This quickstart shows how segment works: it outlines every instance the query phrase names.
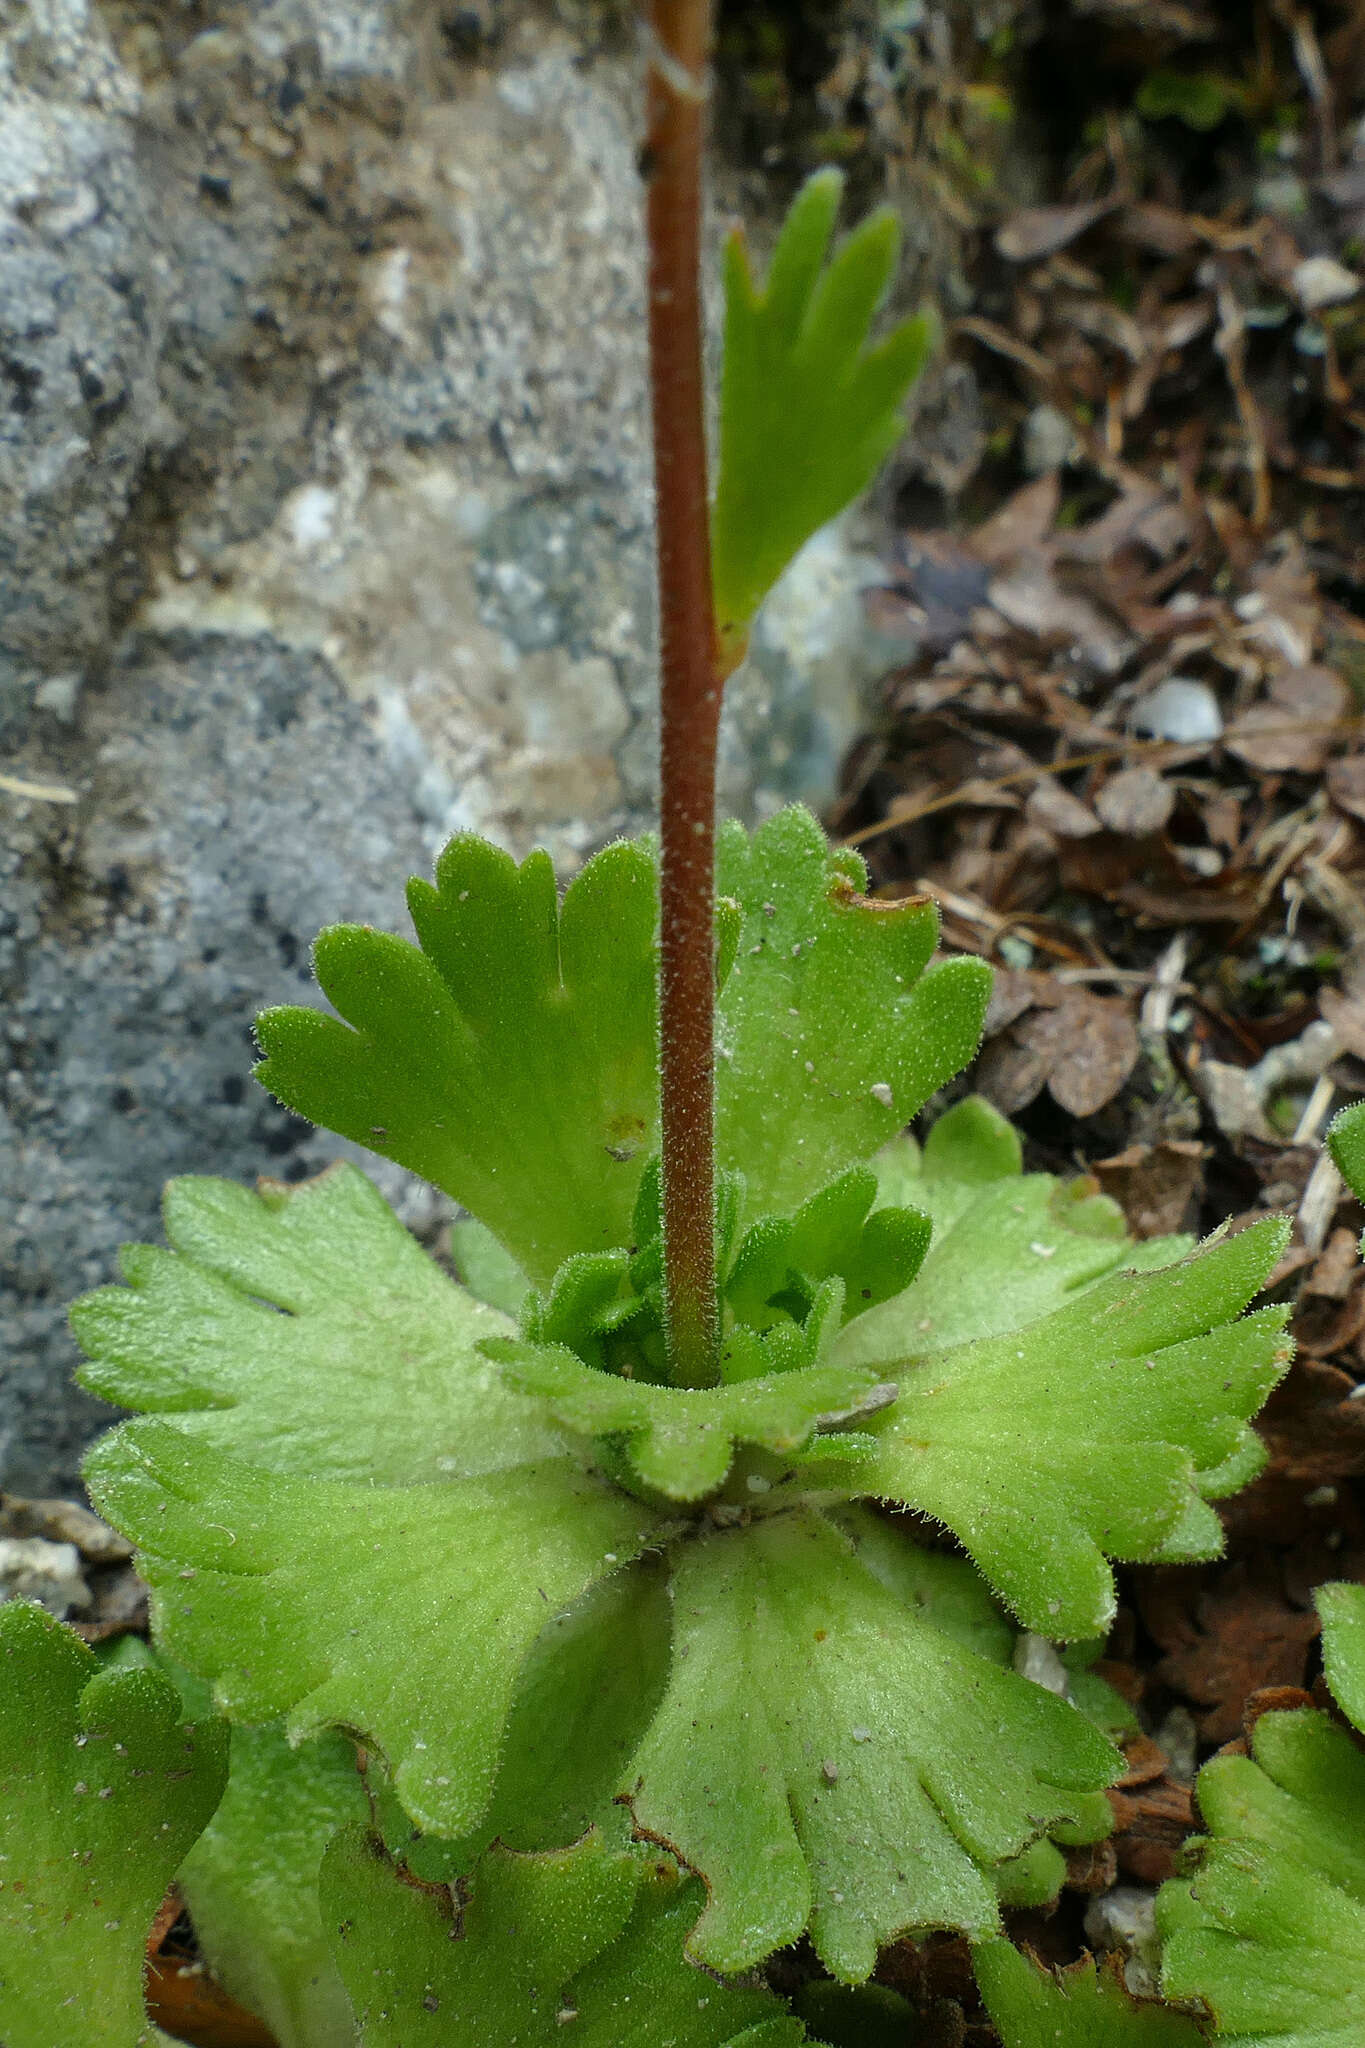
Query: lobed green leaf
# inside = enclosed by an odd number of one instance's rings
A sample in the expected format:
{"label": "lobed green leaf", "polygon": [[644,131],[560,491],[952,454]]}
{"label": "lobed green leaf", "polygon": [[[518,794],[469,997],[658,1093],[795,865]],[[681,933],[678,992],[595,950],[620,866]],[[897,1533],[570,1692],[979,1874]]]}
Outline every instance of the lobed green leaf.
{"label": "lobed green leaf", "polygon": [[509,1332],[510,1322],[451,1282],[403,1228],[371,1183],[353,1167],[339,1163],[315,1180],[290,1186],[265,1182],[257,1193],[214,1179],[178,1179],[166,1189],[163,1214],[172,1251],[136,1245],[122,1254],[127,1287],[100,1288],[71,1310],[72,1327],[88,1355],[81,1383],[107,1400],[167,1415],[182,1433],[268,1470],[391,1485],[473,1475],[544,1459],[565,1447],[539,1408],[509,1390],[478,1348],[485,1339]]}
{"label": "lobed green leaf", "polygon": [[[499,1259],[477,1238],[463,1247],[503,1303],[518,1298],[522,1278],[544,1291],[570,1257],[633,1244],[633,1208],[657,1126],[654,850],[645,840],[610,847],[588,864],[557,906],[549,861],[536,854],[520,867],[486,843],[462,836],[440,856],[435,886],[413,881],[408,895],[421,948],[363,927],[337,926],[318,939],[317,979],[338,1014],[288,1007],[262,1016],[260,1080],[293,1109],[421,1173],[461,1201],[497,1241]],[[830,854],[817,821],[792,808],[748,836],[735,824],[722,830],[718,862],[723,927],[736,956],[721,988],[718,1012],[718,1164],[746,1177],[749,1219],[792,1212],[892,1136],[971,1056],[979,1042],[990,977],[984,963],[959,958],[924,972],[938,935],[930,903],[882,903],[860,896],[867,874],[856,853]],[[883,1219],[857,1262],[857,1299],[887,1253],[908,1270],[919,1250]]]}
{"label": "lobed green leaf", "polygon": [[862,896],[867,872],[856,853],[829,851],[823,832],[810,813],[795,806],[776,815],[750,837],[733,823],[722,828],[717,854],[718,888],[742,907],[738,956],[717,1004],[717,1144],[719,1165],[745,1177],[745,1218],[788,1217],[837,1176],[877,1151],[973,1056],[979,1044],[991,979],[985,964],[965,957],[927,968],[938,937],[937,912],[925,899],[885,902]]}
{"label": "lobed green leaf", "polygon": [[846,1537],[810,1509],[679,1547],[674,1571],[675,1655],[669,1689],[624,1784],[638,1827],[706,1877],[709,1904],[688,1945],[695,1958],[723,1974],[744,1970],[809,1927],[817,1952],[835,1975],[850,1982],[870,1975],[879,1945],[906,1930],[949,1925],[980,1937],[997,1925],[996,1895],[982,1867],[1014,1854],[1122,1768],[1113,1748],[1063,1701],[958,1646],[864,1568]]}
{"label": "lobed green leaf", "polygon": [[1222,1529],[1206,1502],[1251,1475],[1262,1455],[1247,1422],[1288,1365],[1284,1310],[1269,1309],[1232,1321],[1265,1279],[1287,1237],[1288,1224],[1269,1218],[1233,1238],[1211,1242],[1180,1264],[1149,1273],[1125,1272],[1094,1283],[1045,1318],[1007,1335],[980,1339],[908,1365],[894,1407],[868,1425],[879,1448],[859,1479],[863,1490],[931,1515],[957,1536],[999,1594],[1027,1626],[1055,1639],[1087,1638],[1105,1632],[1113,1613],[1113,1580],[1107,1559],[1172,1559],[1215,1555]]}
{"label": "lobed green leaf", "polygon": [[546,1284],[570,1253],[625,1244],[639,1175],[656,1129],[656,871],[646,842],[615,843],[589,861],[559,904],[549,857],[535,852],[520,867],[489,843],[464,834],[450,842],[437,863],[435,885],[414,879],[407,899],[421,949],[363,926],[336,926],[320,934],[314,955],[318,981],[338,1016],[302,1008],[275,1008],[260,1017],[261,1082],[290,1108],[422,1174],[456,1198],[488,1227],[535,1284]]}
{"label": "lobed green leaf", "polygon": [[[1254,1723],[1250,1756],[1221,1755],[1205,1765],[1198,1778],[1198,1805],[1209,1835],[1188,1845],[1193,1875],[1167,1883],[1157,1897],[1158,1926],[1164,1942],[1163,1987],[1169,1996],[1202,2000],[1214,2017],[1215,2038],[1236,2048],[1347,2048],[1365,2038],[1365,1749],[1323,1712],[1299,1710],[1265,1713]],[[1365,1587],[1340,1585],[1321,1588],[1316,1598],[1323,1621],[1325,1670],[1339,1701],[1359,1729],[1365,1718]]]}
{"label": "lobed green leaf", "polygon": [[682,1956],[682,1930],[696,1913],[698,1888],[664,1867],[646,1870],[637,1856],[611,1851],[598,1835],[557,1853],[526,1857],[496,1848],[480,1862],[457,1921],[448,1894],[402,1883],[372,1838],[355,1829],[339,1837],[323,1862],[322,1895],[339,1967],[351,1994],[363,2048],[554,2048],[570,2037],[579,2048],[660,2048],[794,2048],[805,2036],[766,1989],[722,1987],[690,1967]]}
{"label": "lobed green leaf", "polygon": [[919,1359],[958,1344],[1020,1328],[1061,1305],[1071,1294],[1119,1267],[1169,1265],[1192,1247],[1188,1238],[1164,1238],[1137,1245],[1129,1241],[1121,1210],[1089,1182],[1064,1183],[1047,1174],[1023,1175],[1020,1140],[1008,1122],[984,1099],[970,1095],[935,1120],[922,1149],[908,1136],[895,1139],[876,1156],[880,1203],[911,1205],[931,1217],[931,1246],[910,1289],[873,1310],[840,1340],[836,1355],[853,1363],[895,1358]]}
{"label": "lobed green leaf", "polygon": [[[86,1464],[92,1497],[139,1546],[141,1568],[153,1590],[158,1637],[171,1656],[214,1683],[216,1699],[235,1718],[257,1722],[283,1716],[292,1741],[334,1726],[359,1731],[387,1760],[399,1798],[420,1826],[456,1837],[474,1827],[489,1801],[504,1727],[525,1656],[551,1617],[641,1549],[653,1518],[641,1503],[560,1461],[433,1486],[382,1489],[329,1481],[291,1479],[247,1466],[156,1421],[126,1425],[99,1444]],[[448,1708],[457,1687],[460,1711]]]}
{"label": "lobed green leaf", "polygon": [[227,1731],[221,1722],[182,1723],[180,1695],[168,1680],[147,1668],[101,1672],[92,1651],[39,1607],[12,1601],[0,1607],[0,2038],[11,2048],[133,2048],[163,2037],[147,2021],[143,1998],[143,1958],[154,1915],[184,1855],[207,1822],[222,1792],[227,1770]]}
{"label": "lobed green leaf", "polygon": [[878,344],[869,345],[870,328],[896,269],[900,237],[894,215],[884,208],[865,221],[827,261],[843,180],[828,169],[807,180],[788,213],[763,288],[755,283],[741,233],[731,236],[725,266],[726,311],[720,406],[719,466],[712,520],[712,568],[716,615],[723,644],[739,652],[761,601],[802,545],[865,489],[904,431],[900,407],[929,353],[932,331],[924,319],[907,320]]}
{"label": "lobed green leaf", "polygon": [[1200,2048],[1204,2036],[1192,2018],[1166,2008],[1134,2000],[1112,1969],[1097,1970],[1093,1960],[1084,1960],[1057,1976],[1029,1960],[1009,1942],[999,1939],[979,1945],[973,1952],[973,1965],[983,2000],[1006,2048]]}
{"label": "lobed green leaf", "polygon": [[1163,1988],[1170,1997],[1202,1999],[1214,2016],[1216,2040],[1247,2048],[1352,2048],[1365,2036],[1365,1755],[1323,1714],[1301,1711],[1263,1715],[1252,1732],[1253,1757],[1217,1757],[1199,1774],[1199,1801],[1209,1838],[1195,1845],[1195,1876],[1166,1884],[1158,1896],[1158,1926],[1164,1941]]}

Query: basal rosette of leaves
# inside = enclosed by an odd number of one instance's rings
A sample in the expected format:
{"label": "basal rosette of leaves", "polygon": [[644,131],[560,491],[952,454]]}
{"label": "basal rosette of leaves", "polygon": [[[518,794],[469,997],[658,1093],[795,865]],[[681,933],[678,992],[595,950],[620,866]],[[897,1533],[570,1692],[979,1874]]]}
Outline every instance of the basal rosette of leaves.
{"label": "basal rosette of leaves", "polygon": [[1288,1361],[1280,1310],[1244,1313],[1285,1241],[1275,1220],[1203,1246],[1129,1247],[1112,1204],[1021,1172],[1017,1138],[987,1106],[968,1100],[937,1121],[922,1151],[896,1134],[976,1047],[988,977],[972,960],[936,964],[933,907],[867,903],[861,866],[795,810],[748,836],[730,827],[722,849],[718,1237],[726,1322],[714,1387],[669,1386],[659,1339],[651,848],[607,848],[557,900],[548,868],[460,839],[411,897],[421,948],[351,927],[323,936],[318,975],[338,1013],[279,1011],[262,1020],[263,1076],[284,1101],[438,1179],[483,1226],[474,1257],[520,1321],[454,1282],[407,1237],[363,1175],[345,1166],[298,1187],[173,1183],[165,1205],[169,1248],[126,1255],[127,1286],[90,1295],[74,1314],[95,1391],[152,1413],[106,1438],[88,1465],[96,1502],[138,1545],[161,1643],[241,1722],[280,1720],[293,1742],[339,1727],[361,1740],[410,1859],[468,1871],[496,1837],[519,1855],[558,1853],[596,1826],[662,1844],[702,1880],[688,1954],[727,1977],[807,1931],[835,1978],[866,1978],[882,1942],[907,1929],[997,1930],[999,1897],[1048,1896],[1061,1842],[1102,1833],[1118,1753],[1085,1715],[1012,1669],[1015,1623],[1061,1641],[1102,1635],[1113,1609],[1111,1560],[1209,1557],[1221,1538],[1210,1502],[1246,1481],[1262,1457],[1249,1421]]}

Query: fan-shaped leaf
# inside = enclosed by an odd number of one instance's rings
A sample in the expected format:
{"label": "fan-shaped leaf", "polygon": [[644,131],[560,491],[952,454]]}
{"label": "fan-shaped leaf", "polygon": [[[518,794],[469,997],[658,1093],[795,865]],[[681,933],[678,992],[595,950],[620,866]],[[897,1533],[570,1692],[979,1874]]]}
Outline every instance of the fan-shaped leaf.
{"label": "fan-shaped leaf", "polygon": [[665,1869],[646,1871],[638,1856],[611,1851],[598,1836],[558,1853],[526,1857],[494,1849],[480,1863],[456,1924],[448,1894],[401,1883],[373,1840],[357,1829],[340,1836],[323,1862],[323,1910],[334,1931],[335,1955],[353,2000],[363,2048],[560,2048],[566,2037],[586,2048],[743,2048],[794,2048],[805,2036],[767,1990],[723,1988],[690,1967],[682,1957],[682,1933],[697,1909],[699,1888]]}
{"label": "fan-shaped leaf", "polygon": [[933,1092],[968,1062],[979,1044],[991,979],[985,964],[964,957],[925,970],[939,934],[936,910],[925,900],[886,902],[863,897],[867,872],[856,853],[829,853],[823,832],[810,814],[795,806],[774,816],[750,838],[735,824],[722,829],[718,851],[718,888],[741,905],[743,920],[735,965],[720,996],[718,1015],[717,1140],[719,1164],[745,1176],[747,1220],[770,1214],[785,1218],[849,1166],[868,1158],[913,1116]]}
{"label": "fan-shaped leaf", "polygon": [[998,1592],[1028,1626],[1051,1638],[1074,1639],[1104,1633],[1113,1612],[1112,1577],[1106,1559],[1212,1556],[1221,1545],[1221,1527],[1202,1497],[1243,1482],[1260,1454],[1246,1423],[1288,1364],[1284,1311],[1271,1309],[1232,1321],[1269,1273],[1289,1226],[1269,1219],[1157,1273],[1121,1273],[1088,1287],[1066,1306],[1019,1332],[964,1344],[903,1373],[895,1407],[868,1425],[880,1448],[860,1479],[864,1489],[928,1513],[954,1531]]}
{"label": "fan-shaped leaf", "polygon": [[508,1390],[477,1347],[483,1339],[510,1331],[508,1320],[452,1283],[397,1221],[373,1186],[353,1167],[340,1163],[315,1180],[291,1186],[266,1183],[257,1194],[218,1179],[176,1179],[165,1191],[165,1222],[173,1252],[140,1245],[123,1253],[129,1288],[104,1288],[84,1297],[72,1311],[73,1328],[90,1357],[81,1380],[105,1399],[174,1416],[175,1428],[266,1469],[387,1485],[469,1475],[544,1458],[565,1447],[538,1407]]}
{"label": "fan-shaped leaf", "polygon": [[314,957],[318,981],[339,1016],[296,1007],[267,1011],[259,1020],[262,1084],[299,1113],[413,1169],[449,1192],[490,1228],[535,1284],[544,1286],[570,1253],[625,1244],[640,1169],[652,1142],[657,1114],[655,961],[656,883],[654,858],[644,842],[615,844],[590,861],[558,904],[548,856],[536,852],[520,867],[485,841],[461,835],[439,857],[435,883],[411,882],[408,903],[422,949],[362,926],[336,926],[320,934]]}
{"label": "fan-shaped leaf", "polygon": [[641,1548],[652,1519],[642,1505],[561,1461],[438,1486],[381,1489],[328,1481],[291,1480],[238,1462],[158,1422],[127,1424],[96,1447],[86,1468],[93,1496],[139,1546],[142,1570],[154,1590],[159,1637],[174,1658],[214,1681],[216,1698],[237,1718],[258,1722],[283,1715],[293,1740],[335,1725],[359,1732],[387,1758],[400,1799],[419,1825],[456,1837],[473,1827],[488,1803],[503,1730],[524,1657],[551,1617]]}
{"label": "fan-shaped leaf", "polygon": [[1356,2048],[1365,2035],[1365,1755],[1322,1713],[1300,1711],[1262,1715],[1252,1734],[1253,1757],[1216,1757],[1199,1775],[1198,1796],[1209,1838],[1196,1845],[1196,1875],[1167,1883],[1158,1897],[1158,1925],[1164,1941],[1163,1988],[1170,1997],[1203,1999],[1215,2017],[1215,2039],[1243,2048]]}
{"label": "fan-shaped leaf", "polygon": [[880,1202],[909,1205],[931,1217],[932,1237],[928,1253],[908,1290],[869,1312],[838,1343],[836,1356],[853,1362],[926,1357],[961,1343],[1023,1327],[1060,1305],[1075,1291],[1121,1266],[1148,1268],[1172,1263],[1192,1247],[1188,1237],[1163,1238],[1136,1245],[1128,1237],[1121,1210],[1089,1181],[1065,1183],[1045,1174],[1022,1174],[1020,1139],[1005,1119],[980,1097],[967,1097],[936,1120],[922,1150],[910,1137],[898,1137],[875,1158]]}
{"label": "fan-shaped leaf", "polygon": [[995,1893],[982,1867],[1016,1852],[1121,1768],[1114,1750],[1081,1717],[1054,1696],[958,1646],[863,1569],[847,1540],[819,1515],[806,1509],[679,1548],[674,1577],[676,1644],[671,1686],[625,1784],[638,1826],[705,1875],[710,1900],[689,1947],[698,1960],[723,1973],[747,1968],[809,1927],[818,1952],[836,1976],[853,1981],[871,1973],[879,1944],[906,1929],[950,1925],[980,1936],[996,1927]]}

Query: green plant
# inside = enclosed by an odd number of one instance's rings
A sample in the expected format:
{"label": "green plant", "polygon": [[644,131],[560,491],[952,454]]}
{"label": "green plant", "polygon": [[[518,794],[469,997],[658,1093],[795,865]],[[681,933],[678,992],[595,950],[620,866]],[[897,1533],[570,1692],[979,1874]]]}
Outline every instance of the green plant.
{"label": "green plant", "polygon": [[[1192,1875],[1165,1885],[1158,1906],[1165,1944],[1164,1985],[1170,1996],[1198,1999],[1213,2016],[1214,2039],[1254,2048],[1347,2048],[1365,2033],[1365,1752],[1358,1738],[1365,1733],[1365,1586],[1335,1583],[1318,1589],[1325,1679],[1342,1718],[1308,1708],[1264,1713],[1251,1728],[1248,1754],[1219,1756],[1204,1767],[1197,1782],[1200,1808],[1208,1834],[1187,1848]],[[1339,1115],[1328,1134],[1332,1153],[1353,1194],[1365,1201],[1365,1107],[1364,1102]]]}
{"label": "green plant", "polygon": [[[134,1541],[153,1596],[155,1650],[107,1668],[28,1609],[0,1615],[0,1640],[22,1677],[0,1715],[6,1889],[0,1892],[0,2016],[7,2048],[67,2048],[58,2011],[76,2006],[86,2048],[145,2040],[136,1953],[162,1886],[178,1868],[209,1961],[289,2048],[487,2048],[565,2040],[630,2048],[762,2048],[901,2025],[891,1994],[858,1990],[892,1936],[953,1928],[978,1944],[982,1987],[1005,2039],[1182,2044],[1191,2027],[1086,1974],[1056,1985],[1001,1941],[1001,1907],[1052,1899],[1067,1847],[1104,1835],[1127,1710],[1087,1668],[1114,1612],[1112,1560],[1208,1558],[1222,1542],[1213,1502],[1247,1482],[1265,1455],[1249,1422],[1288,1362],[1282,1309],[1245,1311],[1283,1248],[1288,1226],[1269,1218],[1234,1237],[1129,1245],[1118,1210],[1090,1188],[1023,1173],[1018,1136],[981,1100],[958,1100],[916,1144],[903,1130],[976,1050],[989,977],[975,960],[936,963],[933,905],[868,900],[865,869],[800,810],[713,836],[714,739],[721,688],[766,590],[810,532],[862,488],[890,445],[926,340],[919,323],[867,344],[894,261],[894,233],[878,219],[826,262],[839,185],[825,173],[797,198],[763,289],[731,250],[718,481],[707,533],[696,247],[703,8],[657,0],[651,90],[650,221],[664,686],[662,836],[601,851],[560,897],[550,867],[460,837],[408,896],[417,945],[351,926],[322,934],[315,965],[331,1007],[264,1015],[260,1079],[294,1109],[428,1176],[470,1211],[456,1238],[463,1285],[426,1257],[354,1167],[296,1186],[179,1181],[166,1192],[166,1248],[127,1251],[123,1278],[74,1310],[90,1389],[143,1415],[111,1432],[87,1466],[95,1502]],[[90,1833],[74,1750],[108,1740],[130,1782]],[[786,2006],[756,1972],[804,1934],[827,1973]],[[1075,1646],[1067,1699],[1019,1674],[1021,1631]],[[117,1839],[129,1902],[98,1934]]]}

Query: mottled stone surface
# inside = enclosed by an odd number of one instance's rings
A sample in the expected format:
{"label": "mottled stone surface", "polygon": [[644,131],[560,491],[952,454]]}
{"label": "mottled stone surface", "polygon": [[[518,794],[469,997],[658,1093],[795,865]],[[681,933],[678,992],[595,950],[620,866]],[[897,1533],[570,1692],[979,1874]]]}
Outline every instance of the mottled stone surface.
{"label": "mottled stone surface", "polygon": [[[519,851],[542,842],[566,868],[652,808],[652,609],[637,138],[639,68],[628,7],[531,0],[205,0],[191,9],[116,0],[0,0],[0,1033],[0,1483],[34,1492],[65,1490],[104,1411],[73,1389],[65,1307],[75,1292],[113,1276],[118,1241],[156,1234],[160,1183],[173,1172],[303,1175],[344,1149],[273,1107],[247,1078],[254,1011],[304,990],[311,934],[341,916],[400,926],[403,882],[454,828],[475,827]],[[770,625],[726,739],[723,802],[740,813],[824,791],[869,671],[867,650],[837,645],[857,624],[861,553],[833,544]],[[440,1221],[431,1194],[388,1171],[383,1182],[419,1228]],[[763,244],[762,190],[722,168],[719,206],[741,197]],[[868,37],[865,0],[848,0],[850,48]],[[69,804],[22,796],[22,779],[69,789]]]}
{"label": "mottled stone surface", "polygon": [[[454,828],[475,827],[518,849],[546,842],[565,866],[647,812],[650,791],[651,581],[633,48],[623,36],[565,26],[542,8],[450,9],[386,0],[307,0],[148,11],[81,0],[0,0],[0,772],[70,787],[76,803],[29,802],[0,789],[4,1266],[0,1473],[14,1487],[66,1487],[101,1411],[71,1389],[65,1302],[112,1272],[118,1240],[155,1232],[159,1184],[174,1171],[305,1173],[339,1150],[275,1108],[248,1082],[250,1018],[263,1003],[303,992],[311,934],[339,916],[400,924],[403,882]],[[431,1221],[431,1198],[394,1181],[411,1219]]]}

